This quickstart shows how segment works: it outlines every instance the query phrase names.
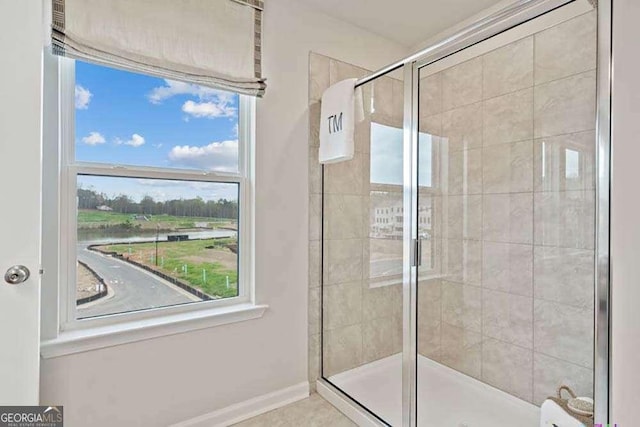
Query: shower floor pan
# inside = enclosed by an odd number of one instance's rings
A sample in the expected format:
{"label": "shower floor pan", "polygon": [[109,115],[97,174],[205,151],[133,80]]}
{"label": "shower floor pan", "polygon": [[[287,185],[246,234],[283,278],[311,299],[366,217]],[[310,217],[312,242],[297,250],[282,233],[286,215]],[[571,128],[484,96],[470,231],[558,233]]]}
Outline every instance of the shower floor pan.
{"label": "shower floor pan", "polygon": [[[431,360],[418,355],[418,427],[539,427],[540,411],[538,407]],[[344,392],[375,413],[386,422],[393,426],[402,426],[401,401],[401,376],[402,358],[401,354],[397,354],[330,377],[329,381]],[[323,394],[330,401],[335,401],[327,393],[326,388],[322,388]]]}

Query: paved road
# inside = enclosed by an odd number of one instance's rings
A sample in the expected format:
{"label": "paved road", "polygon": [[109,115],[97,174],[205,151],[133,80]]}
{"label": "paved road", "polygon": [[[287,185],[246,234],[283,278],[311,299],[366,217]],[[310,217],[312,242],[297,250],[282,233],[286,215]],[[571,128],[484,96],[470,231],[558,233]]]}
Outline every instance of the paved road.
{"label": "paved road", "polygon": [[78,244],[78,259],[88,265],[100,276],[104,279],[114,295],[78,307],[78,317],[82,318],[130,311],[185,303],[195,301],[200,301],[200,299],[177,287],[159,277],[118,259],[100,254],[86,249],[86,244]]}

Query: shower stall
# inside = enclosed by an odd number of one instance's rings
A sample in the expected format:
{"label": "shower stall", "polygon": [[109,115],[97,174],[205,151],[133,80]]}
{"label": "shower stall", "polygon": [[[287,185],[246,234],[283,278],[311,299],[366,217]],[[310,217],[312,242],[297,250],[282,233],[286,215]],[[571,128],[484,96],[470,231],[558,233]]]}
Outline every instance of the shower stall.
{"label": "shower stall", "polygon": [[[521,0],[419,53],[359,80],[365,119],[356,126],[354,159],[321,168],[321,207],[320,367],[319,392],[360,424],[403,426],[540,426],[540,404],[564,385],[595,400],[595,423],[608,422],[608,249],[610,1]],[[348,77],[337,63],[330,71],[332,81]]]}

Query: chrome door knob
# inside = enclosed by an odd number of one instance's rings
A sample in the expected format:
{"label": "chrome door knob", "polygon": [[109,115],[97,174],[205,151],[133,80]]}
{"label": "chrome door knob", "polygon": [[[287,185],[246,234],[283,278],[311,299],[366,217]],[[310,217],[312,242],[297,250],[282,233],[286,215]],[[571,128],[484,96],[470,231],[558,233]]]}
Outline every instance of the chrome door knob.
{"label": "chrome door knob", "polygon": [[5,281],[10,284],[16,285],[25,282],[30,277],[30,272],[28,268],[19,264],[8,269],[4,277]]}

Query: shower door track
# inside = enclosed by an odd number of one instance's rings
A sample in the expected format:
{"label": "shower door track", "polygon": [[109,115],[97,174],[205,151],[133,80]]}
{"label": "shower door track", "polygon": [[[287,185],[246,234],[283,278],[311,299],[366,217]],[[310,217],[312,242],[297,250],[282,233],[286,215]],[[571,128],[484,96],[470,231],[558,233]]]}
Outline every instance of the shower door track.
{"label": "shower door track", "polygon": [[[511,5],[466,27],[458,32],[407,57],[358,80],[355,86],[361,86],[400,68],[404,68],[404,147],[403,157],[404,165],[403,184],[404,206],[410,206],[404,213],[403,262],[403,336],[402,411],[403,427],[417,427],[417,379],[416,375],[417,355],[417,315],[417,267],[412,265],[414,243],[418,237],[417,223],[414,217],[417,200],[417,184],[418,106],[418,75],[421,68],[563,6],[583,0],[518,0]],[[595,307],[594,320],[594,391],[595,409],[594,420],[605,425],[609,422],[610,406],[609,392],[610,388],[610,246],[609,242],[610,208],[611,108],[612,0],[597,0],[597,73],[596,162],[597,166],[596,193]],[[387,424],[325,377],[323,372],[318,382],[319,393],[360,425],[373,426],[383,426]],[[321,325],[321,349],[324,344],[323,329]],[[320,254],[324,254],[324,238],[322,238]],[[323,351],[321,350],[321,370],[323,366]],[[322,181],[324,184],[324,166],[322,166]],[[321,200],[324,207],[324,187]],[[325,277],[321,273],[321,286]],[[322,309],[320,314],[322,326]]]}

